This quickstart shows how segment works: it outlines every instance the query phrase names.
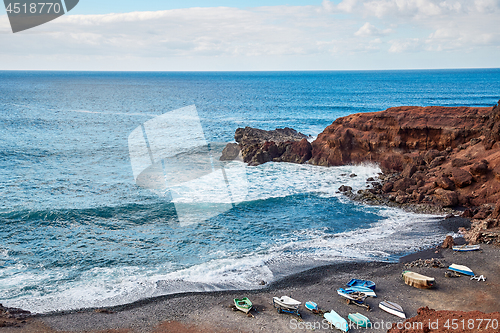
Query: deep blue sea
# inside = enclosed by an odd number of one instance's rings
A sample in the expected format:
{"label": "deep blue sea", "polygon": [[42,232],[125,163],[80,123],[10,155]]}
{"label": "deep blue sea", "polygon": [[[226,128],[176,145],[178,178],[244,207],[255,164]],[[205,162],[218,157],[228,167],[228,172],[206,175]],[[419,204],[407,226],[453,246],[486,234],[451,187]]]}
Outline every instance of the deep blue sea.
{"label": "deep blue sea", "polygon": [[[329,168],[281,163],[270,163],[256,167],[235,166],[244,171],[244,190],[237,203],[222,213],[189,223],[181,223],[174,197],[166,191],[155,191],[139,187],[134,180],[129,143],[131,133],[153,119],[182,107],[195,106],[206,142],[211,144],[215,160],[224,142],[231,142],[238,127],[250,126],[265,129],[291,127],[314,137],[337,118],[354,113],[378,111],[399,105],[494,106],[500,98],[500,69],[476,69],[472,70],[293,72],[198,72],[194,73],[76,72],[0,72],[0,303],[42,313],[54,311],[123,304],[146,298],[177,292],[259,288],[262,280],[270,282],[294,272],[322,264],[360,260],[396,260],[398,256],[440,241],[446,233],[436,222],[435,217],[410,214],[391,208],[366,206],[351,202],[335,192],[343,184],[359,189],[366,186],[365,179],[380,172],[376,165],[360,165]],[[200,194],[213,185],[209,182],[198,182]],[[190,169],[178,170],[178,175],[189,173]],[[186,133],[179,129],[179,142]],[[200,195],[200,202],[211,197]]]}

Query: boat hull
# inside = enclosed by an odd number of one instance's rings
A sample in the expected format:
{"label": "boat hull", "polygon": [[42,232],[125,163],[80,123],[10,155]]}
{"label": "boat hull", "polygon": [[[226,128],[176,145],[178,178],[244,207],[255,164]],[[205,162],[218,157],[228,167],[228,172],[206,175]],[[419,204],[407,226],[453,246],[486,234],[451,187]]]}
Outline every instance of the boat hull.
{"label": "boat hull", "polygon": [[415,272],[405,271],[402,275],[406,284],[420,289],[427,289],[432,288],[435,282],[435,279],[430,277],[424,276]]}
{"label": "boat hull", "polygon": [[358,313],[354,314],[349,314],[348,317],[349,320],[358,326],[363,328],[367,328],[371,326],[371,324],[370,320],[366,317]]}
{"label": "boat hull", "polygon": [[346,320],[339,315],[333,310],[330,311],[332,312],[326,313],[324,314],[324,318],[333,326],[337,329],[338,329],[344,332],[348,332],[348,325],[347,320]]}
{"label": "boat hull", "polygon": [[473,276],[475,275],[471,269],[465,266],[452,264],[452,265],[448,267],[448,271],[449,270],[465,275],[469,276]]}
{"label": "boat hull", "polygon": [[406,316],[401,306],[398,305],[398,304],[386,301],[382,301],[384,302],[379,303],[379,308],[387,312],[403,319],[406,319]]}

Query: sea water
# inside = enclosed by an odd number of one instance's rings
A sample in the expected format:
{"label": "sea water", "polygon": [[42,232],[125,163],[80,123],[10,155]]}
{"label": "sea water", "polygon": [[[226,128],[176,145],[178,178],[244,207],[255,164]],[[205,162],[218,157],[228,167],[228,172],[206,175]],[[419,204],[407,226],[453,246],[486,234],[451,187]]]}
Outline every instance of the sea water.
{"label": "sea water", "polygon": [[235,129],[247,126],[268,129],[291,127],[314,138],[337,118],[354,113],[378,111],[399,105],[494,106],[500,97],[500,69],[473,69],[464,70],[312,72],[196,72],[176,73],[94,72],[0,72],[0,303],[40,313],[63,310],[124,304],[145,298],[181,292],[259,288],[261,281],[271,282],[289,274],[319,265],[349,261],[395,260],[401,255],[439,242],[446,233],[436,222],[436,217],[406,213],[392,208],[367,206],[352,202],[337,192],[338,186],[347,185],[356,190],[367,187],[365,180],[378,174],[378,166],[369,164],[326,168],[310,165],[275,163],[245,168],[247,192],[241,202],[227,211],[198,223],[181,224],[171,197],[139,187],[134,181],[127,140],[133,130],[151,119],[191,104],[196,107],[206,140],[219,152],[226,142],[234,141]]}

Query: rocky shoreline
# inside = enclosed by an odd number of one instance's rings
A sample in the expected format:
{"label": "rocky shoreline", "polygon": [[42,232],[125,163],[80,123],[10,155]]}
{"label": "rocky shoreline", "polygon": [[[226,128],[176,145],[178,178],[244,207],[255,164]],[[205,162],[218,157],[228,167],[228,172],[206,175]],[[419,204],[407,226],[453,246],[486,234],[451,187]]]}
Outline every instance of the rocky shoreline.
{"label": "rocky shoreline", "polygon": [[393,206],[419,213],[458,215],[471,219],[472,223],[470,230],[461,229],[469,243],[500,244],[500,104],[489,108],[451,107],[397,107],[378,112],[355,114],[337,119],[312,142],[303,134],[289,128],[266,131],[249,127],[236,129],[235,137],[236,143],[229,144],[223,152],[222,160],[240,159],[252,166],[272,161],[277,162],[306,163],[324,166],[332,166],[370,162],[378,164],[383,172],[378,179],[367,179],[368,188],[354,193],[345,185],[338,189],[352,199],[369,204]]}

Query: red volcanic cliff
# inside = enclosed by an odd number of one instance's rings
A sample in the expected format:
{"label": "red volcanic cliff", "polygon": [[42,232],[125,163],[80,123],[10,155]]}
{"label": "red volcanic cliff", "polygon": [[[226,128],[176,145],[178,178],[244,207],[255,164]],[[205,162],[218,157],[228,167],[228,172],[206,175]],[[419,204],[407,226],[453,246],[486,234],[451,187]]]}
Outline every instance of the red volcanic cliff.
{"label": "red volcanic cliff", "polygon": [[[436,150],[441,151],[451,148],[455,148],[480,136],[488,121],[493,108],[441,107],[416,107],[407,106],[387,109],[387,111],[355,114],[338,119],[324,130],[312,144],[312,162],[317,165],[332,166],[369,161],[380,162],[384,161],[395,154],[401,155],[410,152]],[[394,165],[395,169],[400,169],[403,165]]]}

